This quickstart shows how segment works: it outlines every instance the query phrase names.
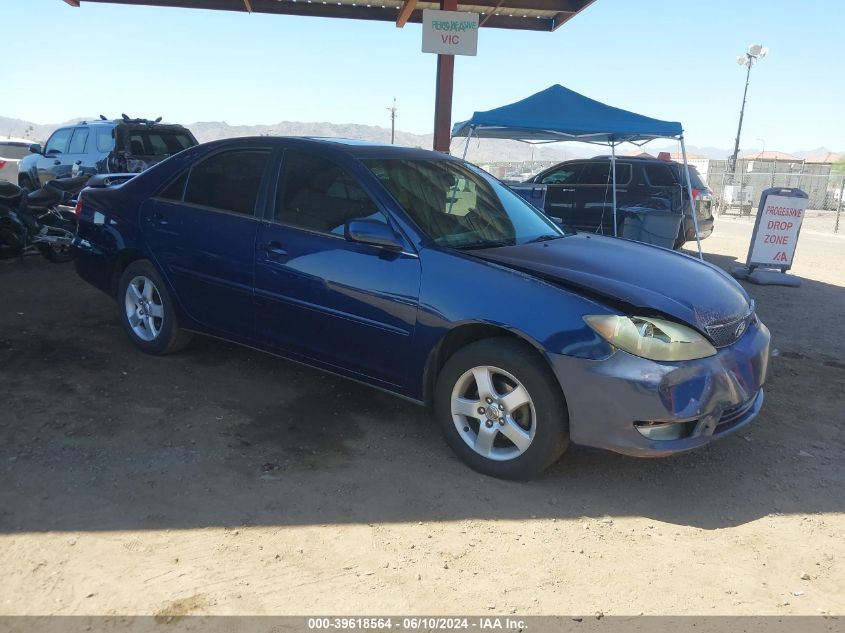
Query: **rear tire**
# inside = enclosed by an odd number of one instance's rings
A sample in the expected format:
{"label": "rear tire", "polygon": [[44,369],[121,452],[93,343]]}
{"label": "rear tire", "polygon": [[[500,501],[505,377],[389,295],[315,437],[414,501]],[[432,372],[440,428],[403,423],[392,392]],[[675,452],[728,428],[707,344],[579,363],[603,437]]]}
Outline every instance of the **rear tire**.
{"label": "rear tire", "polygon": [[70,249],[68,246],[56,246],[48,244],[38,244],[38,249],[42,256],[54,263],[66,263],[71,261],[72,257]]}
{"label": "rear tire", "polygon": [[450,447],[471,468],[486,475],[507,479],[527,479],[538,475],[561,457],[569,443],[568,411],[560,386],[545,361],[528,345],[512,338],[503,337],[482,340],[471,344],[455,353],[445,364],[437,379],[434,401],[435,416]]}
{"label": "rear tire", "polygon": [[121,323],[135,346],[147,353],[157,355],[169,354],[183,349],[190,341],[193,335],[179,328],[173,301],[163,280],[149,260],[138,260],[129,264],[122,274],[118,287],[117,298]]}

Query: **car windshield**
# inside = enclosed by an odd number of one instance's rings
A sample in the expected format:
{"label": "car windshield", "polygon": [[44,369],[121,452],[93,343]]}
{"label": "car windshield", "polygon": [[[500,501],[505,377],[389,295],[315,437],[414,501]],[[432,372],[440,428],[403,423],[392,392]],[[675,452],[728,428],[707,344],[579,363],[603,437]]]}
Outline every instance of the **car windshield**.
{"label": "car windshield", "polygon": [[451,160],[365,159],[364,163],[382,183],[423,232],[439,245],[463,249],[505,246],[554,239],[568,235],[565,231],[508,188],[466,164]]}

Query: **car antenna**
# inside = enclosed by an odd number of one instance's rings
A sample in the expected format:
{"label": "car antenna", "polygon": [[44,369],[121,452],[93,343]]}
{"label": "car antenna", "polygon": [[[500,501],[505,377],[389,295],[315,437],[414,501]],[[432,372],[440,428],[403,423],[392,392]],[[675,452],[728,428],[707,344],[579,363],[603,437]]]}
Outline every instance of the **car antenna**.
{"label": "car antenna", "polygon": [[123,120],[128,122],[130,120],[128,116],[124,113],[122,113],[121,116]]}
{"label": "car antenna", "polygon": [[101,113],[99,116],[100,120],[105,121],[109,120],[103,115]]}
{"label": "car antenna", "polygon": [[158,123],[162,121],[162,116],[160,116],[156,119],[155,119],[154,123]]}

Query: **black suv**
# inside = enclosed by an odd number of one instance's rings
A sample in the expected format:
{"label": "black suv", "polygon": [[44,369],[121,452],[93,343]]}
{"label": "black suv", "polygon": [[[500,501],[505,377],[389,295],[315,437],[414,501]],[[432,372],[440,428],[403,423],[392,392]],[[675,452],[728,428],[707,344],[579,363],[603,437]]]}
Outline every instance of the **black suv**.
{"label": "black suv", "polygon": [[[679,249],[685,242],[696,240],[683,166],[676,162],[654,158],[636,157],[616,157],[617,224],[619,235],[625,236],[635,219],[642,218],[653,209],[656,213],[681,215],[683,208],[684,222],[675,221],[675,226],[679,226],[677,236],[668,236],[667,244]],[[611,160],[609,156],[600,156],[590,159],[567,161],[554,166],[531,178],[526,182],[546,185],[545,211],[548,215],[559,218],[567,225],[577,230],[613,235],[612,190]],[[698,218],[700,238],[707,238],[713,231],[713,216],[711,210],[711,193],[694,167],[690,167],[692,193]]]}
{"label": "black suv", "polygon": [[59,128],[51,135],[44,148],[37,144],[30,145],[32,154],[22,159],[19,166],[18,183],[21,187],[33,190],[53,179],[105,173],[130,173],[139,172],[171,155],[198,144],[191,132],[183,126],[142,119],[132,119],[124,115],[122,119],[108,120],[101,116],[99,120]]}

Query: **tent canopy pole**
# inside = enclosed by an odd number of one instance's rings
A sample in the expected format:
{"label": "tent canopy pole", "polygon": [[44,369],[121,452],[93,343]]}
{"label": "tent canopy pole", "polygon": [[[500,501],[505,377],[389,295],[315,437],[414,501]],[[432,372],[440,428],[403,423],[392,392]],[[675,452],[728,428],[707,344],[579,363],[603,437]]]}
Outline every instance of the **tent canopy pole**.
{"label": "tent canopy pole", "polygon": [[612,150],[611,157],[612,183],[612,200],[613,222],[613,233],[614,237],[618,237],[617,220],[617,203],[616,180],[616,163],[615,142],[611,141],[610,145]]}
{"label": "tent canopy pole", "polygon": [[[692,192],[691,179],[689,171],[687,156],[683,134],[681,135],[680,140],[684,164],[684,172],[686,176],[687,189],[689,197],[691,211],[696,238],[699,259],[703,260],[703,256],[696,207]],[[682,230],[684,230],[684,221],[682,217]]]}
{"label": "tent canopy pole", "polygon": [[464,160],[466,160],[467,152],[468,152],[468,148],[472,135],[474,128],[470,126],[469,132],[468,132],[465,145],[462,158]]}

